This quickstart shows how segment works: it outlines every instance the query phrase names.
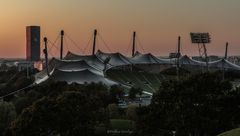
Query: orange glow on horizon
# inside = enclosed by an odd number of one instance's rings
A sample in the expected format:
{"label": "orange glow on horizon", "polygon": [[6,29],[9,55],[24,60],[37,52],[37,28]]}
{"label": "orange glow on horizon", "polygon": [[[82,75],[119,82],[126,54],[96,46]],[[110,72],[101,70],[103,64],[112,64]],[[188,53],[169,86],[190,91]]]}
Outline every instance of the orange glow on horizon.
{"label": "orange glow on horizon", "polygon": [[[240,34],[240,19],[237,14],[240,12],[240,0],[234,0],[229,1],[223,0],[204,0],[200,1],[184,0],[173,0],[169,1],[165,0],[153,0],[149,1],[143,0],[123,0],[119,1],[115,0],[67,0],[43,0],[39,1],[27,0],[1,0],[0,7],[4,12],[0,12],[0,57],[12,57],[10,58],[20,57],[25,58],[26,43],[25,32],[25,26],[32,25],[37,25],[41,26],[41,37],[47,36],[51,41],[55,40],[62,28],[79,46],[83,50],[87,44],[92,35],[93,30],[96,28],[113,52],[120,52],[126,55],[131,55],[129,48],[131,40],[132,32],[136,31],[141,45],[145,52],[150,52],[156,55],[161,56],[168,55],[168,53],[176,51],[177,39],[179,35],[182,37],[182,48],[183,54],[194,55],[198,55],[197,46],[190,43],[189,32],[209,32],[212,36],[212,42],[208,47],[209,54],[224,55],[225,42],[229,41],[229,55],[238,55],[240,52],[240,41],[238,37]],[[75,53],[82,53],[70,40],[66,40],[65,53],[69,50]],[[98,37],[97,48],[107,52],[109,51],[102,41]],[[59,56],[58,50],[53,48],[52,56]],[[91,47],[88,47],[86,54],[91,53]],[[139,51],[142,51],[140,44],[138,47]],[[56,44],[60,46],[59,42]]]}

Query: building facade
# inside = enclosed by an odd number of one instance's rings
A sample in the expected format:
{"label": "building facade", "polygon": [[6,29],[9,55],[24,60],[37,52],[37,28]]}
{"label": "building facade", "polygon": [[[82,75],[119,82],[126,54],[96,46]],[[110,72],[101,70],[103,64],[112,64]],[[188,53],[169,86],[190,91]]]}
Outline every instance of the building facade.
{"label": "building facade", "polygon": [[26,29],[26,60],[29,61],[39,61],[40,59],[40,26],[27,26]]}

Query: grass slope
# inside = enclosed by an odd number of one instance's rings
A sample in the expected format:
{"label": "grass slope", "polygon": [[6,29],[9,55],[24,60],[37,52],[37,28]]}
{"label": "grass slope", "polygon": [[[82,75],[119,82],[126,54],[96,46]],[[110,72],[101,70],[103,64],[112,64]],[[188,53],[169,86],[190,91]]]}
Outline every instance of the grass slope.
{"label": "grass slope", "polygon": [[234,129],[220,134],[217,136],[240,136],[240,128],[236,128],[238,129]]}
{"label": "grass slope", "polygon": [[[145,72],[134,72],[118,70],[111,70],[107,72],[107,76],[111,79],[121,83],[130,85],[130,86],[142,88],[143,90],[151,93],[156,92],[154,91],[158,90],[161,80],[163,80],[163,76],[159,74],[153,74]],[[127,83],[132,83],[130,84]]]}

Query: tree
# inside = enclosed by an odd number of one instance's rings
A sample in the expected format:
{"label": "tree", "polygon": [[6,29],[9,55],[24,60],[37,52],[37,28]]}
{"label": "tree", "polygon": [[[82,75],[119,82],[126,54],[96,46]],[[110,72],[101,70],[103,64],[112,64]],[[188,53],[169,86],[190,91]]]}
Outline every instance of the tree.
{"label": "tree", "polygon": [[13,104],[14,103],[17,114],[17,115],[21,114],[22,111],[26,108],[32,105],[33,102],[41,98],[43,96],[40,93],[34,90],[30,90],[27,94],[19,94],[18,97],[17,97],[13,100]]}
{"label": "tree", "polygon": [[44,97],[37,101],[31,106],[23,111],[21,115],[13,122],[7,134],[14,136],[19,135],[27,136],[38,135],[47,135],[60,134],[65,136],[80,135],[86,136],[93,135],[95,126],[100,123],[106,120],[105,115],[103,108],[103,104],[100,100],[98,96],[94,96],[90,97],[84,92],[67,91],[69,92],[64,92],[56,97]]}
{"label": "tree", "polygon": [[0,102],[0,136],[3,135],[4,132],[6,128],[10,125],[11,121],[12,121],[16,118],[16,114],[14,105],[12,103],[4,102]]}
{"label": "tree", "polygon": [[[230,82],[222,79],[221,74],[215,73],[202,73],[204,74],[199,74],[188,77],[186,79],[176,80],[167,80],[162,82],[159,90],[153,97],[152,102],[149,108],[148,112],[145,112],[146,115],[138,114],[143,117],[138,120],[138,124],[144,121],[147,125],[149,129],[145,129],[145,133],[156,134],[167,132],[163,135],[167,135],[175,131],[177,136],[183,136],[188,135],[197,136],[201,135],[210,136],[215,135],[238,124],[235,120],[239,120],[237,115],[240,114],[238,106],[239,106],[239,103],[233,104],[230,100],[239,95],[235,91],[234,96],[232,90],[232,86]],[[230,117],[233,112],[236,116],[231,119]],[[235,105],[232,107],[229,105],[231,104]],[[236,98],[233,100],[237,100]],[[143,115],[145,118],[144,120]]]}
{"label": "tree", "polygon": [[143,90],[140,88],[136,88],[132,87],[129,92],[129,98],[133,100],[136,98],[136,95],[140,95],[141,97]]}
{"label": "tree", "polygon": [[120,117],[119,113],[119,109],[117,105],[115,104],[109,104],[107,108],[108,108],[109,115],[109,119],[110,118],[114,119],[115,117],[115,119]]}
{"label": "tree", "polygon": [[123,89],[124,90],[121,86],[114,85],[112,87],[111,85],[110,91],[109,89],[111,99],[111,103],[119,103],[117,102],[121,99],[123,99],[124,93]]}
{"label": "tree", "polygon": [[133,105],[129,105],[127,109],[126,114],[128,118],[128,119],[132,120],[136,120],[137,117],[136,110],[138,106]]}
{"label": "tree", "polygon": [[[1,75],[0,82],[3,80],[4,82],[4,86],[0,88],[0,95],[2,96],[26,87],[33,83],[35,78],[32,76],[29,78],[27,78],[26,73],[26,71],[18,71],[13,67],[14,68],[10,68],[8,71],[0,72]],[[5,98],[6,101],[10,101],[13,97],[11,96]],[[34,72],[36,72],[35,70]]]}

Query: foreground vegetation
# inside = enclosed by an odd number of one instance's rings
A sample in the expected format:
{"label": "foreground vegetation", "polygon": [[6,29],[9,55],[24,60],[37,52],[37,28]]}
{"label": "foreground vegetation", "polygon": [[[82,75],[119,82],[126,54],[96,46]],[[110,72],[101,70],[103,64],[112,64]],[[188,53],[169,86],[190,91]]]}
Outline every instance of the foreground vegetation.
{"label": "foreground vegetation", "polygon": [[101,84],[87,84],[83,85],[75,84],[68,85],[67,83],[50,81],[30,89],[15,96],[8,97],[7,102],[0,102],[0,135],[11,136],[27,136],[38,135],[47,136],[52,135],[71,136],[80,135],[85,136],[104,135],[109,135],[158,136],[171,136],[174,134],[177,136],[184,136],[188,135],[195,136],[213,136],[234,128],[237,128],[240,124],[240,88],[233,88],[229,80],[222,80],[222,73],[204,73],[181,77],[178,81],[177,79],[163,80],[159,85],[159,90],[153,96],[152,103],[148,106],[142,106],[130,105],[126,108],[120,108],[118,105],[119,100],[123,100],[136,99],[137,94],[141,96],[141,89],[132,88],[129,97],[125,97],[122,86],[117,86],[107,87]]}
{"label": "foreground vegetation", "polygon": [[1,70],[3,66],[0,66],[0,96],[1,96],[5,95],[22,88],[27,86],[33,83],[34,82],[34,78],[33,75],[39,71],[36,69],[32,69],[28,71],[29,76],[27,76],[27,70],[19,71],[18,72],[18,68],[14,66],[12,67],[6,68],[9,70],[5,71],[1,71]]}
{"label": "foreground vegetation", "polygon": [[240,92],[239,88],[233,89],[231,84],[228,80],[223,80],[219,74],[215,73],[205,73],[191,76],[186,79],[167,81],[162,82],[159,90],[154,96],[152,100],[152,104],[148,107],[140,108],[140,120],[136,123],[141,129],[141,134],[148,135],[150,131],[151,134],[160,135],[172,135],[173,132],[175,132],[177,136],[184,136],[188,135],[197,136],[213,136],[230,129],[238,127],[240,123],[240,113],[239,104]]}

